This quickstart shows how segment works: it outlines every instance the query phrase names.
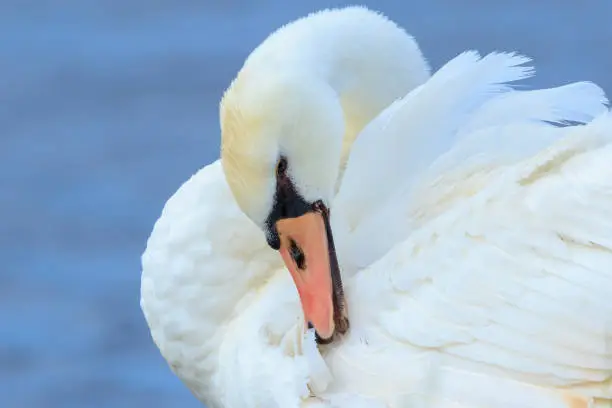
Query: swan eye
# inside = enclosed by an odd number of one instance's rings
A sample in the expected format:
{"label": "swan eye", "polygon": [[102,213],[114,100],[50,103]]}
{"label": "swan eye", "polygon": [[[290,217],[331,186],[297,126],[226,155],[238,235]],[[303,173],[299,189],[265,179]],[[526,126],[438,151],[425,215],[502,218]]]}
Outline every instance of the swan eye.
{"label": "swan eye", "polygon": [[284,177],[286,173],[287,167],[287,161],[285,157],[281,157],[278,162],[276,168],[276,174],[277,178]]}
{"label": "swan eye", "polygon": [[289,251],[292,258],[300,270],[304,270],[306,266],[305,263],[305,257],[303,251],[299,247],[294,240],[290,240],[290,249]]}

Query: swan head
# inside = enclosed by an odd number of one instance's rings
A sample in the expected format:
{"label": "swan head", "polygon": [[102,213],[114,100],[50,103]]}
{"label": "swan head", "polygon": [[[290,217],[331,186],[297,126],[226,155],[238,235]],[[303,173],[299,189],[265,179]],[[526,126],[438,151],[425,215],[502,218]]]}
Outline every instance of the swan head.
{"label": "swan head", "polygon": [[362,7],[351,7],[315,13],[286,25],[272,34],[253,51],[225,93],[220,104],[221,141],[221,161],[228,184],[239,207],[264,233],[270,247],[279,251],[295,283],[307,323],[315,329],[319,342],[332,339],[334,333],[342,333],[348,329],[347,313],[329,219],[332,200],[339,183],[351,143],[364,126],[395,100],[426,81],[429,76],[429,68],[413,38],[386,17]]}
{"label": "swan head", "polygon": [[331,339],[334,332],[342,333],[349,327],[340,277],[329,220],[329,210],[339,172],[344,130],[343,111],[332,89],[306,75],[281,77],[250,78],[248,71],[241,72],[224,96],[221,107],[222,146],[221,151],[222,163],[228,184],[239,206],[246,215],[262,229],[270,247],[279,251],[295,282],[302,304],[305,319],[315,329],[320,342]]}

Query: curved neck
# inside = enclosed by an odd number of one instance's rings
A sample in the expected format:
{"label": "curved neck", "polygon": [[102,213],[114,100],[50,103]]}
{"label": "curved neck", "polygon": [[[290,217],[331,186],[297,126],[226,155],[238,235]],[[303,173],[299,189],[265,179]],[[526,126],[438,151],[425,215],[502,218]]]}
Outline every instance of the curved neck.
{"label": "curved neck", "polygon": [[[225,93],[220,105],[220,116],[222,136],[221,152],[225,174],[238,204],[255,223],[262,226],[273,200],[275,184],[272,174],[281,152],[293,163],[299,160],[303,165],[291,165],[292,173],[301,172],[303,177],[292,174],[297,183],[302,182],[301,194],[314,196],[323,190],[316,199],[330,200],[340,184],[352,144],[363,128],[387,107],[429,78],[429,68],[413,38],[385,17],[360,7],[324,11],[296,21],[276,31],[250,54],[239,73]],[[320,155],[313,161],[313,151]]]}
{"label": "curved neck", "polygon": [[[320,172],[326,159],[313,160],[309,152],[324,146],[330,150],[329,136],[342,137],[342,150],[338,149],[333,154],[341,154],[338,187],[353,141],[364,127],[390,104],[427,80],[431,72],[415,40],[394,23],[383,16],[361,7],[351,7],[342,9],[322,11],[290,23],[273,33],[249,55],[237,77],[227,91],[221,104],[223,143],[233,157],[225,157],[238,163],[223,167],[228,181],[240,179],[239,188],[233,189],[242,193],[243,201],[253,201],[255,197],[266,197],[257,206],[257,216],[251,218],[264,220],[269,210],[271,194],[265,194],[266,188],[272,189],[274,180],[265,176],[277,159],[277,149],[280,138],[286,137],[291,142],[309,140],[309,144],[295,144],[292,149],[301,153],[299,159],[305,161],[294,167],[307,170],[310,185],[315,173]],[[341,123],[343,115],[344,126],[334,127],[336,116]],[[244,164],[255,163],[252,169]]]}
{"label": "curved neck", "polygon": [[312,14],[283,27],[268,37],[246,60],[242,72],[257,73],[304,73],[304,77],[317,78],[331,87],[336,94],[344,112],[345,126],[341,164],[342,173],[352,144],[363,127],[394,101],[426,81],[430,75],[430,69],[415,40],[393,22],[381,15],[361,7],[350,7],[337,10],[328,10]]}

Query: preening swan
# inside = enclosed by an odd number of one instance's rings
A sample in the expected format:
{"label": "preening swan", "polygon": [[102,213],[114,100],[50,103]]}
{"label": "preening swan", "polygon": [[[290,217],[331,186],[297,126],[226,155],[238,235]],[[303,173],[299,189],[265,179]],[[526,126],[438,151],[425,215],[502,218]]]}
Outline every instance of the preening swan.
{"label": "preening swan", "polygon": [[[576,83],[546,90],[516,91],[509,84],[534,74],[526,58],[515,54],[463,52],[432,75],[415,41],[388,19],[363,7],[317,12],[279,29],[254,50],[224,95],[220,109],[222,143],[220,160],[200,170],[169,199],[151,234],[142,261],[141,305],[153,338],[169,365],[202,402],[213,408],[290,407],[530,407],[546,408],[604,406],[612,395],[612,119],[602,90],[592,83]],[[580,124],[561,128],[553,124],[567,121]]]}

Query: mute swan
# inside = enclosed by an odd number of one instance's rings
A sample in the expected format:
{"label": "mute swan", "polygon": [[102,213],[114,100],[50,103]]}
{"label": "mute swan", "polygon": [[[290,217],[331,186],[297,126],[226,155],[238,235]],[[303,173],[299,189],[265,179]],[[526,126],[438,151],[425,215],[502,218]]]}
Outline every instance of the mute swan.
{"label": "mute swan", "polygon": [[[612,118],[601,89],[591,83],[577,83],[547,90],[515,91],[506,84],[532,75],[525,56],[494,53],[481,58],[474,52],[461,53],[430,77],[429,68],[413,39],[386,18],[359,6],[311,14],[276,31],[250,55],[221,102],[222,159],[200,170],[169,199],[152,231],[142,261],[141,305],[153,339],[172,369],[208,407],[536,407],[540,408],[597,406],[612,394],[612,321]],[[567,120],[589,124],[563,127],[548,124]],[[345,285],[339,280],[338,262]]]}

